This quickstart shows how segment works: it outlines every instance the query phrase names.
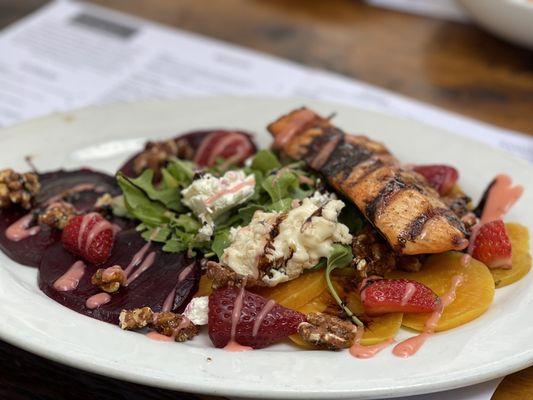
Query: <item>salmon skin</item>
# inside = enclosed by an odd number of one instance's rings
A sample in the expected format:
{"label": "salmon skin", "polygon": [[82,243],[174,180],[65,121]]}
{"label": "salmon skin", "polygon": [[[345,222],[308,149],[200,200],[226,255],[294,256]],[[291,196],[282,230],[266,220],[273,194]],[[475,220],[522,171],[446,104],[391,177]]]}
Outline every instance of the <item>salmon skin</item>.
{"label": "salmon skin", "polygon": [[465,227],[455,214],[444,204],[435,190],[429,186],[423,177],[415,172],[401,167],[398,161],[383,144],[371,140],[365,136],[347,134],[330,123],[329,119],[323,118],[308,108],[302,108],[293,111],[270,124],[267,128],[274,138],[274,148],[297,160],[304,160],[310,168],[324,175],[330,184],[354,203],[363,214],[384,237],[398,254],[411,255],[437,253],[453,250],[462,250],[468,246]]}

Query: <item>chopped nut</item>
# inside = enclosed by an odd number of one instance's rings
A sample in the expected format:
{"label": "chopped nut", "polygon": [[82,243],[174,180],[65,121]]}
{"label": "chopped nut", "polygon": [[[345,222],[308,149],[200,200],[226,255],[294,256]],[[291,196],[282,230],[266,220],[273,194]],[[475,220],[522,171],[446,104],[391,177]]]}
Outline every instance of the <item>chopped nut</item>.
{"label": "chopped nut", "polygon": [[143,307],[132,310],[122,310],[119,316],[119,325],[121,329],[127,330],[131,330],[138,329],[146,327],[150,322],[151,324],[154,315],[150,307]]}
{"label": "chopped nut", "polygon": [[363,231],[354,237],[352,244],[354,258],[353,262],[359,275],[363,278],[372,275],[377,275],[382,276],[387,272],[394,269],[396,264],[395,255],[389,246],[375,233],[371,227],[366,226]]}
{"label": "chopped nut", "polygon": [[121,266],[115,265],[116,266],[109,267],[105,269],[98,269],[95,273],[91,278],[91,283],[99,287],[103,290],[109,293],[115,292],[124,284],[126,280],[126,276],[124,271]]}
{"label": "chopped nut", "polygon": [[40,190],[40,184],[37,174],[31,172],[21,174],[17,173],[11,169],[5,169],[0,172],[0,208],[8,207],[13,204],[18,204],[26,209],[30,209],[32,206],[33,200]]}
{"label": "chopped nut", "polygon": [[199,328],[186,317],[180,314],[176,314],[172,312],[161,312],[154,315],[152,326],[155,330],[161,334],[174,338],[175,341],[179,342],[183,342],[191,339],[198,334]]}
{"label": "chopped nut", "polygon": [[150,169],[158,171],[164,166],[167,161],[173,157],[188,159],[192,159],[193,155],[194,155],[193,150],[186,140],[175,140],[171,139],[166,141],[154,142],[148,142],[145,147],[145,150],[135,158],[133,168],[135,173],[139,174],[146,169]]}
{"label": "chopped nut", "polygon": [[307,315],[307,321],[300,324],[298,328],[298,333],[303,340],[320,348],[332,350],[336,350],[350,347],[354,342],[357,330],[357,327],[353,324],[337,317],[321,313],[311,313]]}
{"label": "chopped nut", "polygon": [[216,262],[212,261],[208,261],[206,265],[206,276],[212,280],[212,288],[216,289],[228,287],[240,287],[246,279],[246,287],[250,287],[254,286],[258,283],[257,280],[246,277],[239,275],[232,270]]}
{"label": "chopped nut", "polygon": [[75,209],[70,203],[62,202],[56,202],[47,207],[43,212],[39,214],[38,219],[39,224],[43,224],[60,230],[64,229],[67,224],[68,220],[75,214]]}
{"label": "chopped nut", "polygon": [[119,325],[121,329],[128,330],[140,329],[148,326],[154,329],[161,334],[170,337],[178,342],[183,342],[191,339],[198,334],[199,328],[186,317],[184,315],[167,312],[154,313],[150,307],[143,307],[132,310],[122,310],[119,316]]}
{"label": "chopped nut", "polygon": [[398,256],[390,247],[370,226],[366,226],[361,233],[355,236],[352,243],[352,247],[354,256],[353,264],[356,270],[359,279],[363,279],[373,275],[383,276],[388,272],[397,268],[410,271],[419,271],[422,265],[420,256]]}

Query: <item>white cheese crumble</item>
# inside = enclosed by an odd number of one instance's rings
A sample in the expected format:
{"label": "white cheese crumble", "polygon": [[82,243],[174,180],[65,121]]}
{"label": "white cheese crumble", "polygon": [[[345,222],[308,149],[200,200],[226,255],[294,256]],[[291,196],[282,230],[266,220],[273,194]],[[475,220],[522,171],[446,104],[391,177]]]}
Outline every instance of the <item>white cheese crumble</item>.
{"label": "white cheese crumble", "polygon": [[278,217],[278,213],[268,213],[258,210],[254,214],[250,224],[244,227],[232,228],[230,232],[231,245],[225,249],[221,259],[222,264],[229,267],[238,274],[244,276],[250,276],[258,280],[259,274],[257,265],[260,257],[264,254],[264,249],[271,231],[275,224]]}
{"label": "white cheese crumble", "polygon": [[214,223],[209,221],[206,221],[200,229],[199,229],[195,239],[201,242],[205,241],[209,241],[214,232]]}
{"label": "white cheese crumble", "polygon": [[188,187],[182,190],[182,201],[205,225],[200,229],[198,239],[210,240],[209,239],[213,233],[213,220],[230,209],[245,202],[253,195],[255,186],[255,178],[253,174],[247,175],[241,170],[229,171],[219,178],[207,173],[202,177],[193,181]]}
{"label": "white cheese crumble", "polygon": [[203,296],[201,297],[195,297],[191,299],[191,300],[184,310],[183,315],[196,325],[204,325],[208,324],[208,310],[209,296]]}
{"label": "white cheese crumble", "polygon": [[329,192],[321,193],[319,191],[315,191],[311,197],[310,198],[311,201],[316,205],[320,207],[325,205],[325,204],[331,200],[336,200],[337,198],[336,194],[334,193]]}
{"label": "white cheese crumble", "polygon": [[[350,244],[352,239],[347,226],[338,222],[338,217],[344,205],[343,201],[330,199],[325,202],[323,206],[318,206],[321,202],[307,198],[303,200],[302,204],[294,208],[287,213],[267,213],[259,211],[255,213],[251,223],[246,227],[235,229],[231,232],[231,245],[225,249],[221,262],[239,274],[259,278],[269,286],[274,286],[282,282],[294,279],[302,274],[305,269],[311,268],[317,264],[321,258],[330,256],[333,243]],[[258,263],[264,255],[270,267],[263,271],[259,271]],[[281,220],[274,238],[270,238],[271,232],[277,220]]]}

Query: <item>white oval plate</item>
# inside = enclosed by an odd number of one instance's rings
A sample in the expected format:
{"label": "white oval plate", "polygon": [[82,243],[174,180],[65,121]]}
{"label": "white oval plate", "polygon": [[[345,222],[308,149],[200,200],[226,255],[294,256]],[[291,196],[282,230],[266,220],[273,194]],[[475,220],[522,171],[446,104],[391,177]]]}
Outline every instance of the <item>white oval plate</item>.
{"label": "white oval plate", "polygon": [[[533,305],[532,274],[515,284],[499,290],[489,311],[473,322],[431,338],[415,357],[408,359],[395,358],[388,348],[371,360],[353,359],[347,352],[301,351],[285,343],[258,351],[231,353],[213,348],[205,332],[191,342],[180,344],[154,342],[139,334],[122,331],[117,327],[82,316],[52,301],[39,291],[36,284],[36,269],[19,266],[1,253],[0,258],[0,337],[18,346],[51,359],[80,368],[121,379],[178,390],[230,396],[265,398],[365,398],[388,397],[439,391],[474,384],[513,372],[533,364]],[[259,144],[266,147],[271,142],[264,126],[279,116],[304,103],[325,115],[336,112],[335,123],[349,132],[364,133],[385,143],[402,161],[412,163],[448,163],[460,168],[462,187],[476,199],[494,175],[503,172],[511,174],[516,181],[528,186],[524,196],[511,212],[508,217],[533,228],[533,211],[527,206],[533,204],[532,169],[530,165],[484,145],[413,121],[342,106],[305,100],[288,100],[219,98],[125,104],[102,108],[91,108],[32,121],[0,132],[1,167],[27,169],[22,156],[33,155],[35,164],[42,170],[88,166],[113,173],[125,158],[140,147],[147,138],[164,138],[190,129],[218,127],[240,128],[256,132]]]}

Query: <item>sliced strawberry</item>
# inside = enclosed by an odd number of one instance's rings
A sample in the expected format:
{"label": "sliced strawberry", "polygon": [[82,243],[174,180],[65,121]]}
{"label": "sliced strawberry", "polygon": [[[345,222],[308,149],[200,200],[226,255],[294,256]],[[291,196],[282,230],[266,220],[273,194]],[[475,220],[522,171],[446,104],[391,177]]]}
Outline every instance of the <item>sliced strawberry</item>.
{"label": "sliced strawberry", "polygon": [[510,269],[512,266],[512,248],[511,243],[502,220],[496,220],[482,225],[473,231],[472,238],[471,253],[474,258],[482,262],[490,268],[501,268]]}
{"label": "sliced strawberry", "polygon": [[200,167],[212,167],[218,159],[230,160],[232,164],[238,165],[254,153],[255,148],[249,136],[243,133],[234,131],[213,131],[205,138],[204,138],[197,151],[194,160]]}
{"label": "sliced strawberry", "polygon": [[[299,324],[305,321],[305,316],[300,313],[275,304],[270,310],[266,309],[266,314],[261,312],[267,304],[269,300],[245,290],[240,315],[236,323],[235,336],[232,340],[243,346],[248,346],[256,349],[265,347],[281,340],[297,332]],[[209,308],[208,315],[209,335],[214,345],[219,348],[226,346],[231,341],[232,321],[232,315],[241,289],[235,288],[226,288],[214,291],[209,297]],[[254,325],[260,317],[264,317],[258,322],[256,335],[254,335]]]}
{"label": "sliced strawberry", "polygon": [[372,316],[395,312],[418,313],[434,312],[440,306],[440,299],[431,289],[421,283],[406,279],[378,279],[380,280],[370,281],[361,289],[361,298],[366,314]]}
{"label": "sliced strawberry", "polygon": [[115,235],[112,224],[97,213],[91,213],[84,215],[76,216],[70,219],[63,231],[61,239],[64,247],[69,251],[84,258],[85,260],[96,264],[105,262],[108,258],[113,247]]}
{"label": "sliced strawberry", "polygon": [[438,191],[440,195],[446,195],[451,191],[458,179],[459,175],[458,171],[453,167],[445,165],[420,165],[413,167],[414,171],[424,176],[430,185]]}

